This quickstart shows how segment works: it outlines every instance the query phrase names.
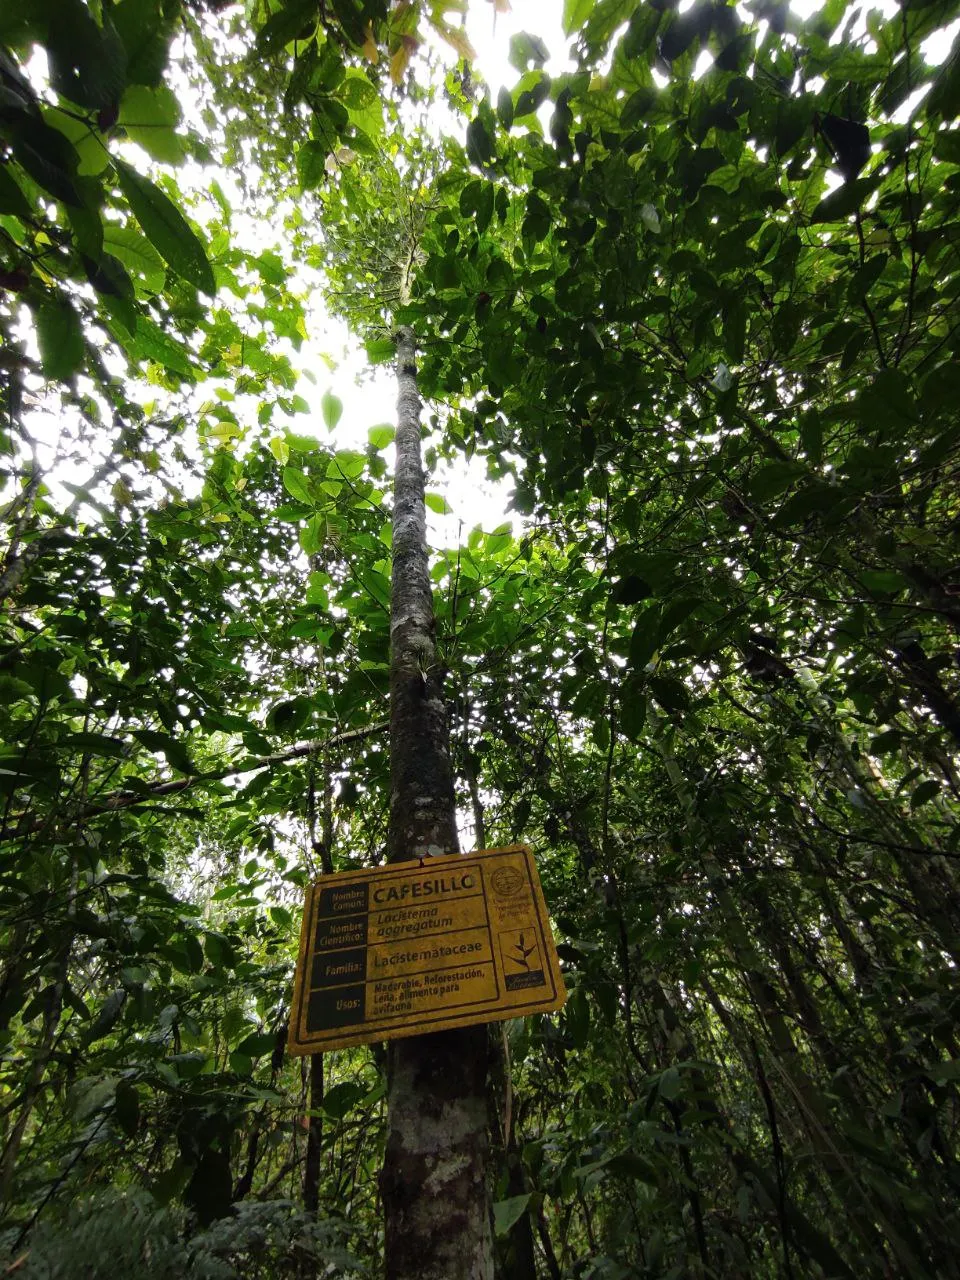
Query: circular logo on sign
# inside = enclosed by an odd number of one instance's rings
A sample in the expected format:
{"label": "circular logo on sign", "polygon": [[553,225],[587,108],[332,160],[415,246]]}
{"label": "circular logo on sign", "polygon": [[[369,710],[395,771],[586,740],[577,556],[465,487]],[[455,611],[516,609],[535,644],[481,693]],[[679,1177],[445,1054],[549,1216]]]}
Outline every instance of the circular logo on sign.
{"label": "circular logo on sign", "polygon": [[521,871],[512,867],[501,867],[494,872],[491,878],[492,887],[496,895],[502,897],[510,897],[519,894],[524,888],[524,877]]}

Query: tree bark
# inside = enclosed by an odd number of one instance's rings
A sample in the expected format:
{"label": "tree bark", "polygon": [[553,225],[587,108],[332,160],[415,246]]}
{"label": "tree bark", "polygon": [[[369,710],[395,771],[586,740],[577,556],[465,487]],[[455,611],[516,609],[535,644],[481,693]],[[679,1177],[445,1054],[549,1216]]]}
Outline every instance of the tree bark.
{"label": "tree bark", "polygon": [[[388,1058],[388,1136],[380,1182],[385,1216],[386,1276],[390,1280],[492,1280],[493,1254],[487,1187],[487,1037],[483,1027],[392,1041]],[[391,738],[391,792],[388,855],[391,862],[454,853],[458,848],[448,725],[436,660],[434,611],[427,553],[420,420],[413,334],[404,328],[398,335],[398,412],[393,522],[390,700]]]}

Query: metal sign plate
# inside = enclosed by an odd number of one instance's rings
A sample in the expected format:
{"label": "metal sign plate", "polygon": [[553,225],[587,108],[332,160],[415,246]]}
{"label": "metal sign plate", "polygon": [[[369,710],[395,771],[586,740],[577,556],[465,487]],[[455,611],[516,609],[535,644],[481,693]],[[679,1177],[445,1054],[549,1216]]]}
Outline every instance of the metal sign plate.
{"label": "metal sign plate", "polygon": [[560,1009],[566,995],[533,854],[525,845],[328,875],[309,887],[304,912],[288,1047],[292,1054],[304,1054]]}

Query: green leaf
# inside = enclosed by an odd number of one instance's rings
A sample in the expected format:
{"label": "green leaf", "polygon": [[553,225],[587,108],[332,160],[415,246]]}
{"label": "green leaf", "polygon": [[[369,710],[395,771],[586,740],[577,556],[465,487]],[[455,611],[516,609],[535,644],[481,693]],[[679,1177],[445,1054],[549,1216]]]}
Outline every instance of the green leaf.
{"label": "green leaf", "polygon": [[267,728],[272,731],[293,734],[300,730],[309,718],[313,710],[313,700],[307,697],[301,696],[292,699],[281,701],[270,709],[267,716]]}
{"label": "green leaf", "polygon": [[629,648],[629,657],[630,665],[635,668],[644,668],[657,650],[659,629],[660,611],[659,605],[651,605],[639,614],[634,625]]}
{"label": "green leaf", "polygon": [[442,515],[450,514],[452,510],[445,498],[438,494],[432,493],[426,493],[424,500],[427,508],[437,514]]}
{"label": "green leaf", "polygon": [[799,478],[806,474],[806,470],[800,463],[786,462],[772,462],[761,467],[751,478],[749,484],[749,491],[752,496],[760,501],[766,501],[780,494]]}
{"label": "green leaf", "polygon": [[391,338],[375,338],[366,340],[364,345],[368,360],[374,364],[380,364],[392,361],[396,354],[396,346]]}
{"label": "green leaf", "polygon": [[289,459],[290,448],[286,440],[280,436],[275,436],[270,439],[268,443],[268,447],[276,460],[281,466],[286,466]]}
{"label": "green leaf", "polygon": [[583,1049],[589,1041],[590,1015],[590,1009],[585,990],[582,986],[576,986],[570,995],[565,1006],[565,1022],[573,1049]]}
{"label": "green leaf", "polygon": [[150,0],[124,0],[123,3],[112,6],[112,19],[126,51],[127,61],[126,83],[155,86],[160,85],[168,59],[168,46],[173,24],[173,12]]}
{"label": "green leaf", "polygon": [[871,594],[882,595],[888,595],[895,594],[905,589],[909,585],[901,574],[894,570],[862,570],[859,576],[864,586]]}
{"label": "green leaf", "polygon": [[77,174],[81,176],[94,176],[103,172],[110,163],[111,157],[105,142],[99,132],[86,116],[52,107],[45,107],[43,111],[43,120],[64,135],[72,145],[78,159]]}
{"label": "green leaf", "polygon": [[647,704],[645,684],[634,675],[622,684],[622,697],[618,720],[620,730],[632,741],[636,742],[641,739],[646,722]]}
{"label": "green leaf", "polygon": [[657,1091],[660,1097],[666,1101],[675,1101],[681,1091],[682,1083],[682,1077],[677,1067],[671,1066],[661,1073],[657,1086]]}
{"label": "green leaf", "polygon": [[190,359],[190,353],[188,349],[170,338],[167,333],[141,312],[137,317],[135,334],[132,341],[128,344],[128,349],[132,355],[140,359],[151,360],[190,380],[196,380],[197,369]]}
{"label": "green leaf", "polygon": [[[318,553],[324,545],[326,539],[327,525],[326,518],[321,512],[310,517],[300,531],[298,540],[302,549],[309,557]],[[313,638],[317,624],[315,619],[311,619],[309,625],[301,632],[300,626],[296,625],[291,629],[290,633],[293,638]],[[307,603],[315,603],[309,599],[309,592]]]}
{"label": "green leaf", "polygon": [[315,31],[317,23],[317,6],[309,0],[291,0],[288,4],[280,8],[270,16],[257,33],[256,40],[256,47],[262,54],[273,54],[279,52],[298,37],[306,37]]}
{"label": "green leaf", "polygon": [[357,1104],[365,1095],[366,1091],[363,1087],[351,1081],[345,1081],[333,1086],[324,1096],[322,1106],[324,1112],[334,1120],[342,1120]]}
{"label": "green leaf", "polygon": [[175,967],[181,972],[188,974],[199,973],[203,966],[203,950],[198,938],[194,933],[185,933],[178,936],[170,945],[170,958]]}
{"label": "green leaf", "polygon": [[499,121],[505,130],[510,130],[514,117],[514,106],[512,96],[508,89],[501,87],[498,93],[497,106],[496,110]]}
{"label": "green leaf", "polygon": [[941,115],[945,121],[955,121],[960,114],[960,37],[956,37],[949,56],[942,66],[936,77],[926,105],[929,112]]}
{"label": "green leaf", "polygon": [[60,131],[51,127],[39,116],[16,114],[13,118],[10,134],[14,158],[41,188],[68,205],[80,206],[83,202],[76,184],[79,158],[74,147]]}
{"label": "green leaf", "polygon": [[127,1000],[127,991],[122,987],[114,990],[107,996],[90,1025],[86,1030],[86,1044],[92,1044],[106,1036],[116,1024],[122,1012]]}
{"label": "green leaf", "polygon": [[283,484],[288,493],[298,501],[313,506],[315,501],[313,489],[308,478],[304,472],[297,468],[286,466],[282,473]]}
{"label": "green leaf", "polygon": [[204,936],[203,947],[208,962],[218,969],[234,969],[238,962],[235,950],[230,940],[221,933],[209,929]]}
{"label": "green leaf", "polygon": [[551,214],[548,206],[541,197],[534,192],[530,192],[527,197],[526,204],[526,213],[523,221],[522,230],[523,237],[536,243],[545,238],[551,227]]}
{"label": "green leaf", "polygon": [[215,279],[203,245],[174,204],[157,186],[119,159],[115,159],[119,185],[144,232],[167,264],[186,280],[211,297],[216,293]]}
{"label": "green leaf", "polygon": [[569,36],[577,32],[583,27],[593,11],[596,0],[564,0],[562,22],[564,33]]}
{"label": "green leaf", "polygon": [[337,425],[342,415],[343,407],[342,401],[328,390],[321,399],[321,410],[324,421],[328,429],[333,430]]}
{"label": "green leaf", "polygon": [[938,795],[941,789],[939,782],[933,779],[929,779],[920,783],[913,791],[910,798],[910,808],[915,809],[928,802]]}
{"label": "green leaf", "polygon": [[495,555],[511,547],[513,543],[512,525],[508,522],[499,526],[491,533],[486,535],[484,541],[485,552]]}
{"label": "green leaf", "polygon": [[877,179],[876,178],[858,179],[844,183],[825,197],[816,207],[810,217],[811,224],[844,221],[859,210],[869,195],[877,186]]}
{"label": "green leaf", "polygon": [[526,70],[531,62],[537,67],[541,66],[549,59],[549,50],[541,38],[525,32],[521,32],[512,36],[510,41],[509,58],[510,64],[521,72]]}
{"label": "green leaf", "polygon": [[21,218],[30,216],[31,209],[22,191],[12,176],[9,166],[0,165],[0,214],[11,214]]}
{"label": "green leaf", "polygon": [[321,447],[320,441],[314,437],[290,432],[286,432],[284,439],[290,450],[301,453],[317,452]]}
{"label": "green leaf", "polygon": [[34,313],[41,364],[45,378],[52,381],[67,380],[78,370],[83,362],[84,352],[83,334],[79,318],[71,305],[63,298],[57,302],[42,304]]}
{"label": "green leaf", "polygon": [[267,1054],[272,1054],[276,1043],[276,1036],[270,1033],[262,1033],[258,1032],[247,1036],[237,1047],[238,1052],[250,1058],[257,1058]]}
{"label": "green leaf", "polygon": [[631,94],[626,100],[620,114],[620,124],[623,129],[628,130],[635,128],[645,117],[657,101],[657,90],[651,86],[642,86]]}
{"label": "green leaf", "polygon": [[656,699],[665,710],[678,713],[688,710],[690,703],[690,695],[684,684],[676,678],[656,675],[650,677],[648,683],[652,693]]}
{"label": "green leaf", "polygon": [[479,115],[468,124],[466,135],[467,153],[471,162],[481,167],[485,167],[492,162],[495,157],[494,141]]}
{"label": "green leaf", "polygon": [[196,772],[186,748],[183,743],[166,734],[151,730],[134,730],[133,734],[149,751],[162,753],[172,768],[184,774],[192,774]]}
{"label": "green leaf", "polygon": [[120,1080],[117,1084],[115,1093],[114,1116],[119,1126],[128,1137],[133,1138],[138,1131],[140,1119],[140,1103],[138,1090],[133,1084],[126,1080]]}
{"label": "green leaf", "polygon": [[58,0],[54,18],[50,23],[48,53],[51,85],[60,93],[78,106],[95,109],[111,106],[119,100],[126,82],[127,64],[126,50],[108,12],[102,12],[99,26],[81,0]]}
{"label": "green leaf", "polygon": [[527,1211],[530,1205],[532,1193],[525,1194],[511,1197],[493,1204],[495,1234],[498,1238],[508,1236],[511,1230]]}
{"label": "green leaf", "polygon": [[618,1177],[644,1182],[652,1186],[658,1186],[659,1178],[653,1165],[647,1160],[630,1150],[626,1150],[617,1154],[610,1159],[607,1166],[611,1173]]}
{"label": "green leaf", "polygon": [[493,217],[496,189],[492,182],[482,182],[480,186],[475,211],[475,217],[478,234],[483,234],[490,224]]}
{"label": "green leaf", "polygon": [[874,256],[866,261],[864,265],[856,271],[850,282],[847,292],[848,301],[852,303],[859,303],[864,299],[873,285],[880,277],[888,260],[888,254],[882,253]]}
{"label": "green leaf", "polygon": [[174,131],[182,116],[176,96],[165,84],[154,88],[141,85],[130,85],[121,99],[118,121],[132,140],[140,144],[152,158],[162,163],[175,165],[181,162],[184,155],[182,139]]}
{"label": "green leaf", "polygon": [[356,479],[364,470],[366,463],[365,455],[355,450],[338,450],[327,466],[326,477],[333,479]]}
{"label": "green leaf", "polygon": [[166,276],[164,262],[151,243],[133,226],[122,226],[108,221],[104,228],[104,250],[117,258],[130,272],[141,278],[144,288],[151,293],[159,293],[163,288]]}
{"label": "green leaf", "polygon": [[370,428],[368,432],[368,438],[370,443],[376,451],[381,451],[386,448],[394,441],[395,435],[395,428],[387,423]]}
{"label": "green leaf", "polygon": [[329,149],[318,141],[311,139],[301,145],[296,153],[296,162],[298,179],[301,190],[305,191],[314,189],[323,181],[326,171],[326,161]]}
{"label": "green leaf", "polygon": [[[104,227],[99,214],[95,208],[84,205],[75,207],[68,206],[67,214],[75,243],[81,256],[90,260],[95,268],[101,257],[103,250]],[[78,189],[82,189],[82,181],[78,179]]]}

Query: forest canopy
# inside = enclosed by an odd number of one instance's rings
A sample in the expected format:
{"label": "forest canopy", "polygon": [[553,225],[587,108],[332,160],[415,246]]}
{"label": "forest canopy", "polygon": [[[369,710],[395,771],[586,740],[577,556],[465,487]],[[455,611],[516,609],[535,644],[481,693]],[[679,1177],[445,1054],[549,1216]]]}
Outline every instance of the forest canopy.
{"label": "forest canopy", "polygon": [[[556,932],[569,997],[562,1013],[490,1024],[486,1182],[496,1273],[508,1280],[681,1280],[685,1277],[957,1277],[960,896],[960,133],[960,14],[949,0],[793,6],[778,0],[564,0],[565,50],[529,31],[510,38],[511,87],[486,88],[466,32],[466,0],[4,0],[0,29],[0,1265],[25,1277],[380,1275],[385,1251],[380,1175],[388,1129],[386,1057],[380,1044],[301,1061],[284,1054],[304,886],[317,875],[384,862],[391,804],[389,706],[394,424],[362,428],[348,444],[315,333],[320,308],[344,321],[373,373],[417,368],[429,510],[450,510],[430,476],[481,463],[510,509],[429,552],[436,640],[420,674],[445,707],[461,847],[533,846]],[[505,3],[471,0],[488,23],[508,20]]]}

